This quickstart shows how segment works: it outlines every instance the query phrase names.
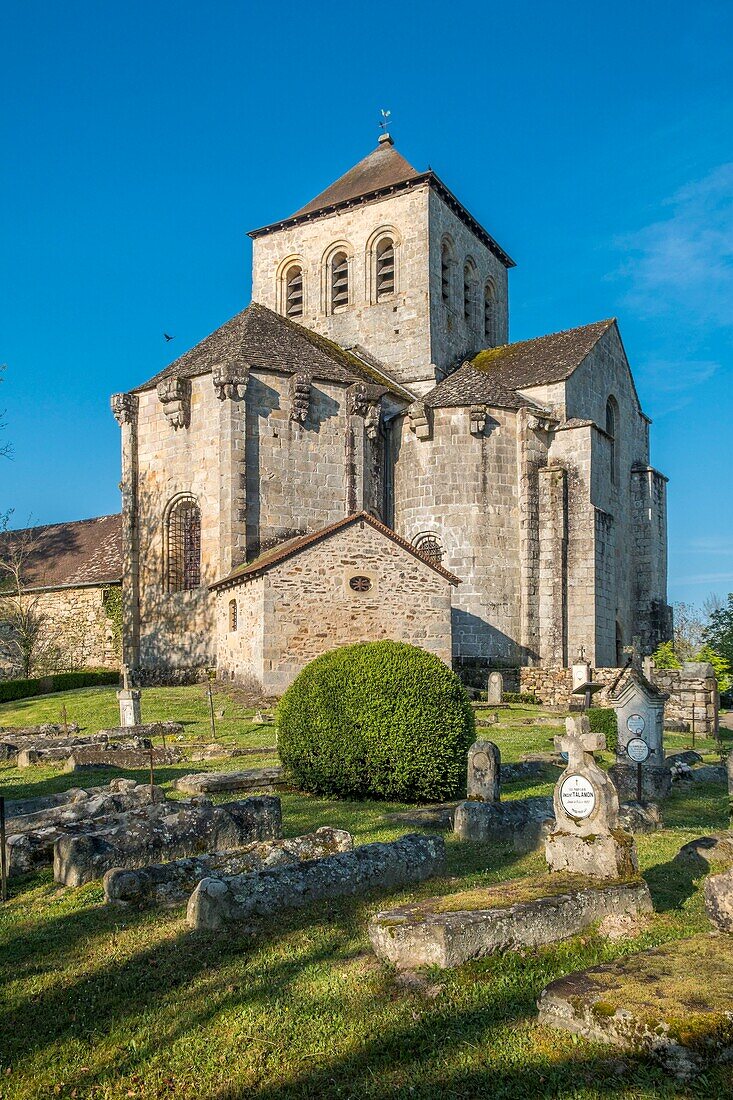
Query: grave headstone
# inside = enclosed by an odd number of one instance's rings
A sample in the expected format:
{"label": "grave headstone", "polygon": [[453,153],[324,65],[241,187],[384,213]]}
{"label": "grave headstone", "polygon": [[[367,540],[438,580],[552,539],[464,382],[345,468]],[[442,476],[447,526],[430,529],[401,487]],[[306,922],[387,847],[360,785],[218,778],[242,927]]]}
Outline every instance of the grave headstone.
{"label": "grave headstone", "polygon": [[568,764],[559,778],[554,792],[555,828],[546,841],[545,848],[547,862],[551,871],[583,874],[596,878],[628,878],[635,874],[638,868],[633,837],[621,829],[619,818],[619,801],[615,787],[605,772],[594,760],[592,753],[606,747],[603,734],[591,733],[587,715],[569,717],[566,721],[566,735],[555,740],[556,747],[568,755]]}
{"label": "grave headstone", "polygon": [[496,744],[487,740],[479,740],[474,743],[469,750],[468,757],[468,768],[467,799],[476,801],[493,803],[500,801],[500,752]]}
{"label": "grave headstone", "polygon": [[121,727],[139,726],[141,722],[141,690],[130,687],[129,678],[129,668],[123,664],[122,669],[123,686],[117,693],[120,712],[120,723]]}
{"label": "grave headstone", "polygon": [[667,696],[661,692],[636,668],[631,668],[611,697],[611,701],[617,717],[618,733],[617,758],[612,775],[622,797],[655,800],[665,797],[669,792],[671,781],[669,769],[665,764],[663,739],[664,729],[664,707]]}
{"label": "grave headstone", "polygon": [[501,704],[503,693],[503,677],[500,672],[494,671],[489,674],[488,680],[487,697],[487,702],[494,705]]}

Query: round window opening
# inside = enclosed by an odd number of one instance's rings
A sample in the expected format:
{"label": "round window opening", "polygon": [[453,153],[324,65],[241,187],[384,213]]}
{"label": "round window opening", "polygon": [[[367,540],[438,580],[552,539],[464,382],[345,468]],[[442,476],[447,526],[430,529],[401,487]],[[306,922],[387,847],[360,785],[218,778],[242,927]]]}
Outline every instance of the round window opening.
{"label": "round window opening", "polygon": [[365,576],[360,575],[351,577],[349,581],[349,586],[354,592],[364,593],[370,591],[372,587],[372,583],[371,579]]}

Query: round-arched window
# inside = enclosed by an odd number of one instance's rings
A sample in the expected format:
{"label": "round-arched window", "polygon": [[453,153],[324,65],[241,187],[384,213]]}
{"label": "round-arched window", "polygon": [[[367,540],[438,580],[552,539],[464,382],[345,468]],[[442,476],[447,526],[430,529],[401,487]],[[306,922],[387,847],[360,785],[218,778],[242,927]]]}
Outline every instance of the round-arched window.
{"label": "round-arched window", "polygon": [[441,564],[444,552],[443,547],[437,535],[430,533],[424,533],[419,535],[414,539],[413,544],[416,550],[429,559],[435,564]]}

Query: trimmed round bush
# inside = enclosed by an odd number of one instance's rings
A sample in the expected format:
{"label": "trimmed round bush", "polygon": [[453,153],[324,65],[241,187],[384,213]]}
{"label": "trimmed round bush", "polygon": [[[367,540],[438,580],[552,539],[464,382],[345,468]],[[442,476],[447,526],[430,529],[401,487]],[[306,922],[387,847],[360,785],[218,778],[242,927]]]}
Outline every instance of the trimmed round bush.
{"label": "trimmed round bush", "polygon": [[282,698],[277,710],[279,753],[290,778],[302,789],[318,793],[359,798],[379,798],[406,801],[439,801],[455,796],[466,772],[468,750],[475,736],[474,715],[461,681],[439,658],[416,647],[391,641],[354,644],[323,654],[305,667]]}

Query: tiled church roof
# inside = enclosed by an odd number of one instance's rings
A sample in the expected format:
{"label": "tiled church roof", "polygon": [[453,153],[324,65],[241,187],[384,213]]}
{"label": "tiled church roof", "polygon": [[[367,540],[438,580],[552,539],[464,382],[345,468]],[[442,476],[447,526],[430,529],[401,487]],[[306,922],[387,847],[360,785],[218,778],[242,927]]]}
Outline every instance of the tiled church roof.
{"label": "tiled church roof", "polygon": [[215,367],[242,364],[252,367],[292,373],[308,370],[317,380],[339,382],[349,385],[358,382],[381,386],[402,397],[410,396],[390,378],[326,338],[277,314],[259,303],[253,303],[133,392],[154,388],[159,381],[172,376],[193,377],[208,373]]}
{"label": "tiled church roof", "polygon": [[612,318],[573,329],[482,351],[469,363],[465,364],[441,382],[424,397],[425,403],[433,407],[448,407],[478,403],[484,403],[501,407],[516,408],[533,403],[515,391],[566,380],[583,361],[604,333],[616,323]]}
{"label": "tiled church roof", "polygon": [[251,580],[298,553],[343,529],[357,522],[366,523],[428,566],[454,585],[461,583],[459,578],[425,555],[413,545],[369,513],[363,511],[346,516],[319,530],[287,540],[264,552],[252,562],[238,566],[227,576],[209,586],[211,590],[229,586],[240,581]]}
{"label": "tiled church roof", "polygon": [[416,169],[398,152],[390,142],[382,142],[368,155],[292,216],[297,217],[319,211],[327,207],[353,200],[371,192],[394,186],[420,176]]}
{"label": "tiled church roof", "polygon": [[[22,578],[26,588],[56,588],[121,582],[123,566],[122,531],[122,518],[119,514],[4,532],[0,535],[0,560],[9,558],[13,545],[27,548]],[[7,580],[4,571],[0,577],[0,587]]]}

